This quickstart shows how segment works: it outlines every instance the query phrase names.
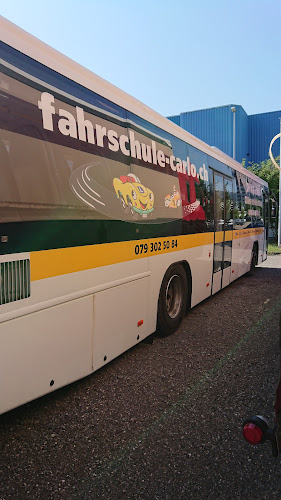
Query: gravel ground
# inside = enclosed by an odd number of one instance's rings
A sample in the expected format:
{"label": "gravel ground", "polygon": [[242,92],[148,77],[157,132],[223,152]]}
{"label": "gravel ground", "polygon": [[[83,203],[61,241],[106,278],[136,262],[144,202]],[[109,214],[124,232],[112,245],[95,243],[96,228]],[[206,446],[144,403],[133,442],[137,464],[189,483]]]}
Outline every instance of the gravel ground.
{"label": "gravel ground", "polygon": [[147,499],[151,500],[204,499],[281,499],[281,460],[272,458],[270,443],[252,448],[243,441],[241,431],[243,419],[256,413],[265,415],[273,423],[273,409],[274,393],[279,374],[278,318],[281,307],[281,256],[270,256],[266,262],[257,268],[254,276],[241,278],[225,289],[195,308],[186,316],[180,329],[176,334],[164,339],[152,337],[153,343],[146,342],[135,347],[93,375],[0,417],[1,467],[0,499],[89,499],[100,500]]}

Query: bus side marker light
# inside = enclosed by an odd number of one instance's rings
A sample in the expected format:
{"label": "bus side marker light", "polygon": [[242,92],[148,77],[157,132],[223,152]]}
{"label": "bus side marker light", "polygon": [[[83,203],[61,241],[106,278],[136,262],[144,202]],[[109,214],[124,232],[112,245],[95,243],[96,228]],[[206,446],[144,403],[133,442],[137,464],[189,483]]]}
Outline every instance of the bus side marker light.
{"label": "bus side marker light", "polygon": [[243,431],[243,436],[246,441],[251,444],[254,445],[260,444],[263,440],[264,436],[262,430],[256,425],[252,423],[249,423],[244,426]]}
{"label": "bus side marker light", "polygon": [[143,325],[143,320],[139,320],[137,324],[138,328],[139,327]]}
{"label": "bus side marker light", "polygon": [[270,440],[272,448],[272,453],[273,457],[278,457],[278,450],[276,434],[277,429],[277,425],[274,426],[274,428],[270,428],[268,423],[266,419],[260,415],[256,415],[247,419],[243,424],[243,437],[249,444],[253,445],[257,445],[265,442]]}
{"label": "bus side marker light", "polygon": [[234,273],[234,270],[232,270],[232,273]]}
{"label": "bus side marker light", "polygon": [[211,256],[211,252],[209,250],[209,259]]}
{"label": "bus side marker light", "polygon": [[206,287],[209,287],[210,284],[208,283],[207,282]]}

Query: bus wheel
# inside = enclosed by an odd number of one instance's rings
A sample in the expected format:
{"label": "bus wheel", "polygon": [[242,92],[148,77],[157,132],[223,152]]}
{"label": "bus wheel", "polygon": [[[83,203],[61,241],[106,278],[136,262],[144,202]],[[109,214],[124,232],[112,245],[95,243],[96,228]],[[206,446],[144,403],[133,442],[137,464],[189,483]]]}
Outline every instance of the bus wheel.
{"label": "bus wheel", "polygon": [[251,262],[250,269],[248,273],[249,276],[251,276],[254,274],[255,268],[258,262],[258,247],[256,243],[255,242],[252,249]]}
{"label": "bus wheel", "polygon": [[158,302],[157,329],[162,336],[167,336],[173,333],[178,329],[180,325],[186,310],[187,301],[188,285],[186,274],[183,268],[179,263],[170,267],[164,276],[160,290]]}

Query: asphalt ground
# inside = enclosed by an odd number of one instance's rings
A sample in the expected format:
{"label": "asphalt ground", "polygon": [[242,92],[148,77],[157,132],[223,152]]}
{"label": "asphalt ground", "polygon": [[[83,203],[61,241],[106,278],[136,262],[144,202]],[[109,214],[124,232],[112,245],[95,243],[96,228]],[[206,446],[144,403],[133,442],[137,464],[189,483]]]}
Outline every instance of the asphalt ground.
{"label": "asphalt ground", "polygon": [[179,331],[168,338],[152,337],[153,343],[141,343],[99,371],[87,378],[1,416],[0,420],[1,466],[0,499],[84,499],[107,500],[147,499],[151,500],[190,499],[281,499],[281,462],[272,457],[269,443],[253,447],[244,442],[241,433],[243,420],[256,413],[266,415],[272,425],[274,420],[273,401],[280,370],[278,320],[281,307],[281,256],[270,256],[267,261],[257,268],[254,276],[241,278],[225,289],[196,307],[186,316]]}

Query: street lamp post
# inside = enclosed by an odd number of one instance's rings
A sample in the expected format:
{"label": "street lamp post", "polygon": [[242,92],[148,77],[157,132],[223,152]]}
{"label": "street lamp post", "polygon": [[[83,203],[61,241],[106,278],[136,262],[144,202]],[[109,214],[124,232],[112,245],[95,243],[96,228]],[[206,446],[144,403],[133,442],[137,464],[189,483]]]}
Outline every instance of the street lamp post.
{"label": "street lamp post", "polygon": [[233,158],[235,161],[236,151],[236,122],[235,118],[236,108],[237,107],[233,106],[232,105],[231,110],[233,114]]}
{"label": "street lamp post", "polygon": [[280,122],[280,146],[279,155],[280,153],[279,160],[279,169],[280,167],[279,176],[279,209],[278,228],[278,245],[280,248],[281,244],[281,118],[279,118]]}
{"label": "street lamp post", "polygon": [[[281,245],[281,118],[279,118],[280,122],[280,133],[275,136],[272,140],[270,144],[269,151],[269,155],[274,166],[279,169],[279,204],[278,225],[278,244],[279,248]],[[279,166],[276,162],[272,154],[272,146],[276,139],[277,139],[280,138],[280,151]]]}

